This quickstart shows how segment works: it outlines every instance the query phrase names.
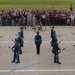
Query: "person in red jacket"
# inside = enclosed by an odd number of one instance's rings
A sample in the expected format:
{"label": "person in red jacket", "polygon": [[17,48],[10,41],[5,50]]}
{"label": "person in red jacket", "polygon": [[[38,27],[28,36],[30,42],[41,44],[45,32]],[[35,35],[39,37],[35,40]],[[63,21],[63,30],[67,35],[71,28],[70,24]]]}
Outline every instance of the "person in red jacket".
{"label": "person in red jacket", "polygon": [[38,26],[38,30],[42,30],[42,22],[40,22]]}

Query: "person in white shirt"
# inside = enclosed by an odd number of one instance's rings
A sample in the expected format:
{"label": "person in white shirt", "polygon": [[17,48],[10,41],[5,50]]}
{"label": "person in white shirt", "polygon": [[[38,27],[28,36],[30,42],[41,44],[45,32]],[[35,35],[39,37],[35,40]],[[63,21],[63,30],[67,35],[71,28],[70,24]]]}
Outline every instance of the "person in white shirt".
{"label": "person in white shirt", "polygon": [[74,20],[75,16],[73,12],[70,16],[71,20],[71,25],[75,26],[74,25]]}

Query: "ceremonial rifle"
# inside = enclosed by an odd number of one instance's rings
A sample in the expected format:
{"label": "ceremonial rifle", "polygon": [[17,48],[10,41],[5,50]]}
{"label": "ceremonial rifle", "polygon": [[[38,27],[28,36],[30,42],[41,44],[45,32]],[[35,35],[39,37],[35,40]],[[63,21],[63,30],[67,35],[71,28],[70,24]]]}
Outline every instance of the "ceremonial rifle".
{"label": "ceremonial rifle", "polygon": [[8,46],[8,48],[12,50],[13,52],[13,49],[12,48]]}
{"label": "ceremonial rifle", "polygon": [[66,49],[66,47],[62,49],[61,49],[55,57],[57,57],[62,51]]}

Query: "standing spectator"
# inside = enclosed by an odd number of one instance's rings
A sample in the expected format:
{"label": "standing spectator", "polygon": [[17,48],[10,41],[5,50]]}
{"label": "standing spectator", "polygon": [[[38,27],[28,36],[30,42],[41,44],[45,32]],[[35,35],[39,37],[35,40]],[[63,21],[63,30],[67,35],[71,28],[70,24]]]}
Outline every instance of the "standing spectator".
{"label": "standing spectator", "polygon": [[71,25],[75,26],[74,25],[74,19],[75,17],[74,13],[71,13],[70,18],[71,16]]}
{"label": "standing spectator", "polygon": [[8,25],[7,24],[6,15],[4,12],[2,15],[2,19],[1,19],[3,27],[4,26]]}
{"label": "standing spectator", "polygon": [[37,25],[38,25],[40,21],[41,15],[39,11],[40,10],[36,10],[35,17],[36,17],[36,21]]}
{"label": "standing spectator", "polygon": [[7,14],[7,25],[11,25],[11,18],[10,14]]}
{"label": "standing spectator", "polygon": [[2,15],[0,11],[0,25],[1,23]]}
{"label": "standing spectator", "polygon": [[11,15],[11,19],[12,25],[15,25],[15,21],[16,15],[16,11],[12,11]]}
{"label": "standing spectator", "polygon": [[30,24],[30,18],[31,12],[29,11],[27,11],[28,16],[27,17],[27,28]]}
{"label": "standing spectator", "polygon": [[46,15],[46,25],[48,25],[49,27],[50,23],[50,18],[49,20],[50,16],[48,12]]}
{"label": "standing spectator", "polygon": [[36,28],[36,20],[35,13],[32,18],[33,18],[33,28]]}
{"label": "standing spectator", "polygon": [[27,12],[26,10],[24,14],[26,15],[24,15],[25,19],[25,25],[27,25],[27,20],[28,14],[27,16]]}
{"label": "standing spectator", "polygon": [[66,13],[64,11],[62,15],[63,21],[63,25],[66,25]]}
{"label": "standing spectator", "polygon": [[67,14],[67,25],[70,25],[71,22],[70,13],[69,11]]}
{"label": "standing spectator", "polygon": [[38,26],[38,31],[40,30],[44,31],[42,29],[42,22],[40,22]]}
{"label": "standing spectator", "polygon": [[28,12],[27,24],[29,27],[29,25],[32,26],[33,20],[32,16],[32,12]]}
{"label": "standing spectator", "polygon": [[46,17],[44,12],[41,16],[41,20],[43,25],[45,25],[45,21]]}

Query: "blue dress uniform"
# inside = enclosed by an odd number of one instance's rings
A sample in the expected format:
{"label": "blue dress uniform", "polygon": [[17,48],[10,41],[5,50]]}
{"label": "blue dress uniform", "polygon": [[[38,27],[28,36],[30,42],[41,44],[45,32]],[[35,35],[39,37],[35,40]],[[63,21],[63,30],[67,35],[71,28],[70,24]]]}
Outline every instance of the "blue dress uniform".
{"label": "blue dress uniform", "polygon": [[56,63],[61,64],[59,60],[59,54],[58,56],[59,50],[61,50],[58,45],[57,40],[53,43],[53,47],[54,59],[54,63]]}
{"label": "blue dress uniform", "polygon": [[54,30],[51,35],[52,41],[51,40],[51,45],[53,48],[53,42],[54,44],[55,40],[57,40],[56,34]]}
{"label": "blue dress uniform", "polygon": [[19,31],[19,35],[17,39],[18,39],[18,43],[19,42],[21,47],[25,46],[23,44],[24,42],[22,36],[21,38],[21,33]]}
{"label": "blue dress uniform", "polygon": [[23,28],[20,28],[20,35],[23,39],[24,37],[24,35]]}
{"label": "blue dress uniform", "polygon": [[36,35],[34,40],[36,45],[37,54],[40,54],[40,46],[42,42],[41,34],[40,36],[38,31],[37,34],[38,35]]}
{"label": "blue dress uniform", "polygon": [[19,44],[20,44],[20,49],[19,47],[20,51],[19,49],[21,55],[22,53],[21,47],[23,47],[23,42],[24,44],[22,37],[19,35],[17,39]]}
{"label": "blue dress uniform", "polygon": [[20,34],[21,32],[21,37],[24,38],[23,32],[22,28],[21,30]]}
{"label": "blue dress uniform", "polygon": [[16,64],[17,63],[20,63],[19,54],[19,49],[20,45],[18,43],[14,43],[16,44],[11,48],[15,50],[13,50],[14,54],[14,55],[12,63],[16,61],[17,60]]}
{"label": "blue dress uniform", "polygon": [[52,27],[51,32],[51,37],[54,31],[54,27]]}

